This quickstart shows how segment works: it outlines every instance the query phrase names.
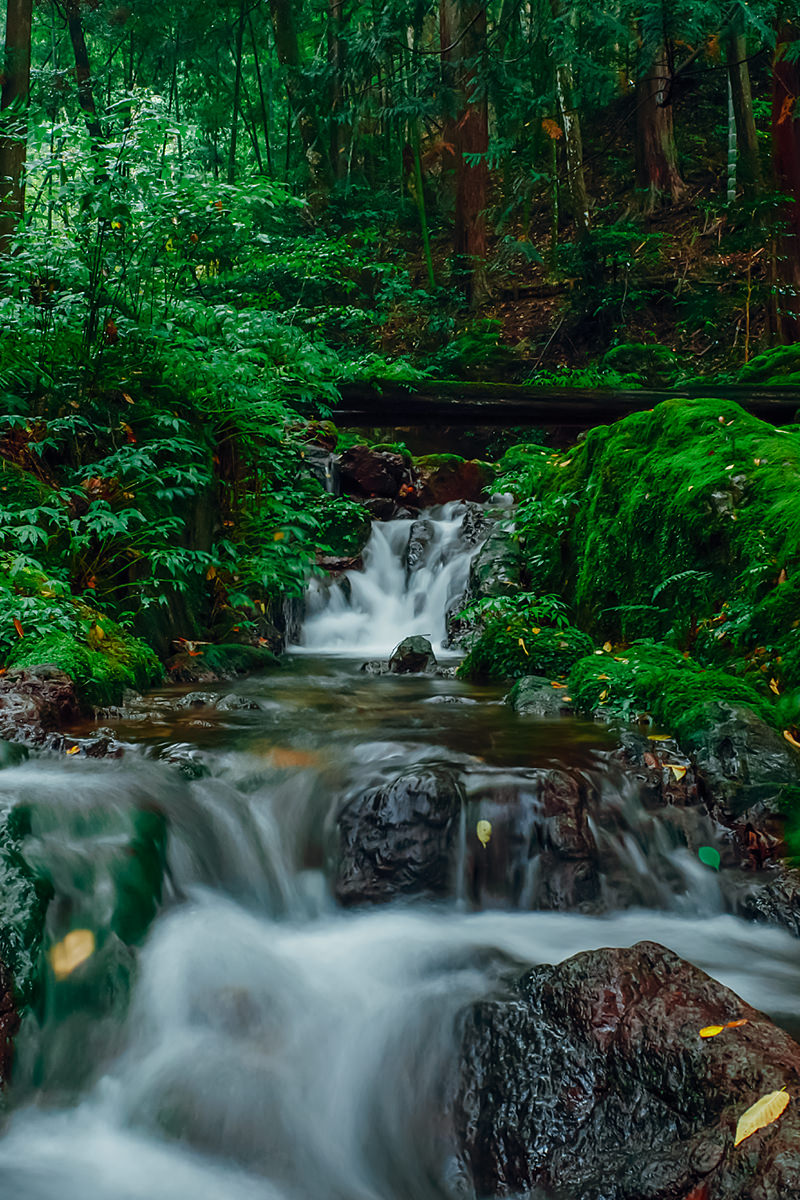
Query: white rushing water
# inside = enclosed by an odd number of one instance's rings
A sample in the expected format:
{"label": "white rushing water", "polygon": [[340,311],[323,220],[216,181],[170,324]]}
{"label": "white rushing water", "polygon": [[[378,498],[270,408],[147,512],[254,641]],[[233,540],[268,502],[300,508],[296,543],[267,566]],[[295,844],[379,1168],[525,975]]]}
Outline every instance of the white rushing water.
{"label": "white rushing water", "polygon": [[[363,571],[347,571],[341,580],[313,580],[307,593],[301,649],[317,653],[335,653],[386,658],[401,639],[414,635],[426,636],[438,653],[445,638],[445,620],[449,605],[464,593],[475,545],[464,532],[465,505],[457,502],[424,512],[417,521],[374,522],[371,535],[363,554]],[[418,550],[409,560],[409,542]]]}

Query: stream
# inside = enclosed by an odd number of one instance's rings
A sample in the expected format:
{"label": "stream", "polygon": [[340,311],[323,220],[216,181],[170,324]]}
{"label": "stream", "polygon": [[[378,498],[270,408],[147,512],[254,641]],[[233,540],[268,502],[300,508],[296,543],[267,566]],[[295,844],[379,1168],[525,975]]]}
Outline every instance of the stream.
{"label": "stream", "polygon": [[[402,636],[428,635],[445,666],[458,660],[445,649],[444,614],[464,590],[474,542],[464,537],[461,505],[429,513],[425,545],[409,564],[410,521],[376,525],[362,572],[310,590],[302,639],[277,673],[202,689],[164,688],[136,703],[123,719],[103,721],[126,750],[116,761],[41,756],[0,770],[0,810],[18,807],[31,814],[24,853],[45,865],[56,892],[48,912],[48,938],[54,943],[72,928],[92,929],[98,937],[95,958],[64,981],[49,979],[42,1002],[23,1024],[0,1153],[0,1195],[27,1200],[468,1200],[436,1116],[441,1083],[453,1072],[459,1049],[459,1013],[529,965],[557,962],[583,949],[653,940],[676,950],[795,1033],[800,1027],[800,965],[796,940],[780,929],[749,924],[724,911],[736,878],[709,870],[658,820],[609,762],[613,734],[591,721],[520,718],[503,703],[504,686],[475,686],[447,676],[370,674],[360,671],[365,659],[386,658]],[[448,892],[437,900],[343,909],[334,900],[338,814],[344,804],[414,768],[446,768],[457,775],[465,797]],[[473,833],[477,818],[491,811],[497,843],[514,827],[502,797],[527,796],[533,813],[546,776],[567,770],[593,789],[592,823],[601,854],[600,904],[584,911],[530,911],[544,861],[534,853],[523,870],[487,872]],[[164,816],[167,830],[165,884],[159,911],[136,959],[124,942],[114,896],[126,854],[146,841],[141,820]]]}

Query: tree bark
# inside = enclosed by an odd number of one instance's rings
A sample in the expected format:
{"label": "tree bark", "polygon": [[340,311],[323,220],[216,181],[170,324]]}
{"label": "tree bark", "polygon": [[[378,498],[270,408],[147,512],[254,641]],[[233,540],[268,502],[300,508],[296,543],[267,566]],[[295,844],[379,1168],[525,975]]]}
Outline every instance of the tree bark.
{"label": "tree bark", "polygon": [[309,170],[312,186],[317,190],[329,190],[332,182],[329,155],[325,152],[312,92],[302,70],[302,62],[292,0],[270,0],[270,5],[277,56],[286,73],[286,87],[290,106],[296,118],[305,157]]}
{"label": "tree bark", "polygon": [[776,189],[790,198],[783,211],[784,228],[776,238],[774,264],[773,327],[778,340],[787,343],[800,340],[800,118],[798,114],[798,97],[800,93],[800,60],[789,61],[786,50],[800,39],[800,25],[781,20],[778,28],[773,73],[772,116],[772,142]]}
{"label": "tree bark", "polygon": [[79,0],[67,0],[66,11],[69,32],[75,60],[75,73],[78,90],[79,103],[84,115],[85,121],[93,149],[97,149],[103,140],[103,131],[99,121],[92,84],[89,57],[80,13]]}
{"label": "tree bark", "polygon": [[[479,79],[479,65],[486,52],[486,7],[474,0],[441,0],[440,13],[445,15],[441,26],[443,63],[455,89],[456,115],[453,131],[456,180],[453,253],[453,281],[473,307],[489,295],[485,266],[487,247],[486,211],[488,200],[488,105],[485,91]],[[478,161],[470,164],[467,155],[482,155]]]}
{"label": "tree bark", "polygon": [[572,212],[579,238],[586,233],[589,223],[589,201],[586,187],[583,160],[582,134],[579,114],[574,104],[573,93],[573,80],[571,67],[564,62],[556,66],[556,87],[564,134],[567,170],[567,188]]}
{"label": "tree bark", "polygon": [[747,60],[747,40],[742,27],[742,12],[740,7],[726,30],[725,44],[736,129],[737,151],[737,178],[744,198],[752,198],[760,192],[763,184],[759,152],[753,109],[749,70]]}
{"label": "tree bark", "polygon": [[240,0],[235,40],[235,72],[231,124],[227,178],[228,184],[234,184],[236,175],[236,159],[239,117],[241,105],[243,54],[243,46],[246,0]]}
{"label": "tree bark", "polygon": [[665,46],[661,46],[647,71],[638,78],[636,89],[636,185],[643,194],[643,211],[651,214],[657,205],[666,200],[676,204],[685,194],[685,185],[679,173],[673,123],[673,113],[670,101],[671,75]]}
{"label": "tree bark", "polygon": [[0,111],[4,114],[0,144],[0,256],[7,253],[17,224],[24,214],[25,198],[24,172],[27,144],[27,109],[30,86],[32,0],[7,0],[5,53]]}
{"label": "tree bark", "polygon": [[345,150],[347,140],[345,125],[342,120],[343,110],[343,90],[342,85],[343,59],[341,31],[344,0],[328,0],[328,62],[330,73],[329,97],[330,101],[329,151],[332,177],[337,180],[343,179],[347,173],[347,158]]}

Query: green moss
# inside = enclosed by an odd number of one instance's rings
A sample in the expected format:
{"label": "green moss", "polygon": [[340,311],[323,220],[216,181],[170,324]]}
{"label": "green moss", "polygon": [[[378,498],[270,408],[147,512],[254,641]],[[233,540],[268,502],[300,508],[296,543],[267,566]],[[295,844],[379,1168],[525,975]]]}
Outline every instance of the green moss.
{"label": "green moss", "polygon": [[558,629],[533,627],[525,617],[513,617],[489,620],[458,668],[458,677],[476,680],[501,679],[516,679],[528,675],[542,675],[548,678],[565,675],[577,660],[591,651],[592,641],[577,629],[568,625]]}
{"label": "green moss", "polygon": [[592,654],[575,663],[569,676],[569,692],[578,711],[590,715],[598,710],[625,719],[634,719],[646,713],[659,725],[682,737],[696,727],[708,702],[721,701],[748,708],[774,727],[778,716],[773,705],[747,682],[715,668],[703,668],[671,647],[649,642],[635,643],[621,653]]}
{"label": "green moss", "polygon": [[784,346],[778,346],[755,357],[742,367],[739,372],[739,381],[743,383],[761,383],[777,385],[795,383],[800,377],[800,347],[796,343]]}
{"label": "green moss", "polygon": [[319,548],[324,552],[338,557],[349,558],[354,557],[361,553],[370,536],[372,524],[370,515],[363,505],[343,497],[326,496],[320,502],[314,514],[319,522],[320,530],[318,541]]}
{"label": "green moss", "polygon": [[625,386],[663,387],[674,383],[680,374],[680,365],[676,354],[671,348],[656,344],[630,343],[613,347],[604,356],[602,362],[604,367],[622,373],[625,377]]}
{"label": "green moss", "polygon": [[245,674],[252,671],[272,668],[279,665],[279,661],[273,652],[264,647],[235,643],[223,643],[203,647],[203,658],[199,660],[222,678]]}
{"label": "green moss", "polygon": [[74,681],[80,698],[90,706],[101,707],[121,703],[125,689],[142,691],[161,678],[162,672],[156,656],[145,643],[126,633],[115,623],[96,614],[97,618],[75,634],[58,631],[39,637],[23,638],[7,657],[7,664],[19,667],[29,667],[50,663],[65,671]]}

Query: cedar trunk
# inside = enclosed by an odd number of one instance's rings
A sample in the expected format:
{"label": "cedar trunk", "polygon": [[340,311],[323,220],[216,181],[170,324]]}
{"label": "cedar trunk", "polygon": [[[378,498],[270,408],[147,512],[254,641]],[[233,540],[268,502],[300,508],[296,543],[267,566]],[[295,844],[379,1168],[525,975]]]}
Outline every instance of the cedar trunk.
{"label": "cedar trunk", "polygon": [[791,62],[787,55],[788,48],[800,38],[800,25],[782,21],[778,29],[773,75],[772,118],[772,142],[776,189],[790,198],[784,210],[784,228],[776,240],[774,264],[773,324],[778,340],[786,343],[800,340],[800,121],[797,110],[800,87],[800,61],[796,58]]}
{"label": "cedar trunk", "polygon": [[643,211],[650,214],[659,202],[668,200],[675,204],[685,194],[685,186],[679,173],[673,123],[673,112],[670,100],[671,77],[665,47],[661,47],[649,70],[638,79],[636,90],[636,168],[637,186],[643,194]]}
{"label": "cedar trunk", "polygon": [[[24,214],[25,192],[24,171],[27,141],[27,109],[30,81],[32,0],[8,0],[7,9],[4,70],[0,108],[4,115],[0,145],[0,254],[7,253],[16,225]],[[6,111],[14,106],[13,115]]]}
{"label": "cedar trunk", "polygon": [[[488,199],[488,104],[485,90],[479,82],[479,66],[486,52],[486,7],[471,0],[442,0],[440,8],[443,69],[445,80],[450,82],[454,92],[456,114],[454,122],[446,127],[446,135],[452,136],[456,178],[453,253],[453,281],[472,305],[478,305],[488,294],[485,267],[487,244],[486,210]],[[482,155],[477,163],[469,164],[466,155]]]}
{"label": "cedar trunk", "polygon": [[747,41],[741,29],[741,10],[738,10],[735,18],[726,32],[726,51],[736,131],[737,149],[737,174],[743,195],[749,199],[758,194],[762,186],[762,178],[758,144],[753,109],[749,70],[747,60]]}

